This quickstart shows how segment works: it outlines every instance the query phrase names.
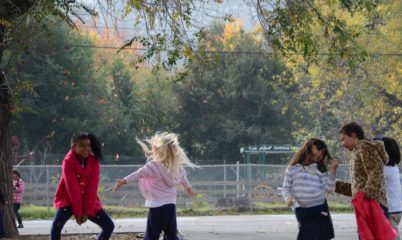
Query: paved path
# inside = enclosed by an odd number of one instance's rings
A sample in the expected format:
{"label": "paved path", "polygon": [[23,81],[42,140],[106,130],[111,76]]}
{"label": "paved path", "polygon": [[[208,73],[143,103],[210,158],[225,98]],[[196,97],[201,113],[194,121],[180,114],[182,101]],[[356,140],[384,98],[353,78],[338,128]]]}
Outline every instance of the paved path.
{"label": "paved path", "polygon": [[[247,215],[245,216],[224,216],[202,217],[182,217],[178,218],[178,226],[181,232],[190,240],[258,240],[266,239],[285,240],[296,239],[297,233],[297,223],[294,215]],[[354,215],[350,214],[333,214],[333,220],[335,229],[336,239],[349,240],[356,240],[356,227]],[[146,224],[146,219],[140,218],[134,219],[119,219],[115,221],[116,228],[114,232],[144,232]],[[26,221],[24,224],[25,228],[20,230],[20,234],[25,235],[44,235],[50,232],[51,221]],[[69,221],[63,230],[63,233],[95,233],[99,231],[98,227],[91,223],[86,223],[80,227],[73,221]]]}

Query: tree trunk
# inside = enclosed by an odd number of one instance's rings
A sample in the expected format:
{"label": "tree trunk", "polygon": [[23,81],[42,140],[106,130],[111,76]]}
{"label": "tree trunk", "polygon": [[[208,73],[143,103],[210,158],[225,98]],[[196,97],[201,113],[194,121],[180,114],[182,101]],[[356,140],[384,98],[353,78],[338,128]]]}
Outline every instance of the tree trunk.
{"label": "tree trunk", "polygon": [[[4,71],[0,69],[0,182],[0,186],[8,202],[4,212],[5,228],[6,233],[8,237],[15,237],[18,233],[15,222],[15,217],[13,211],[13,195],[12,172],[11,143],[10,142],[11,137],[10,134],[10,124],[12,113],[12,96],[10,93],[8,84],[7,84]],[[1,64],[4,49],[1,43],[3,42],[4,34],[4,28],[0,26],[0,62]]]}

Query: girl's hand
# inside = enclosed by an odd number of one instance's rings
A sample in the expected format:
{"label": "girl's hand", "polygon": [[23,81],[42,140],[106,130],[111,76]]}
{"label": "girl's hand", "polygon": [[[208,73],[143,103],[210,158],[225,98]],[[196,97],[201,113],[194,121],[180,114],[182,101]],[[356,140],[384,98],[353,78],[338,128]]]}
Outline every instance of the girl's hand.
{"label": "girl's hand", "polygon": [[187,194],[191,197],[189,198],[194,199],[195,198],[197,194],[193,191],[191,187],[187,189]]}
{"label": "girl's hand", "polygon": [[113,192],[115,192],[121,187],[126,184],[127,184],[127,181],[123,179],[117,179],[115,184],[113,188],[112,189]]}
{"label": "girl's hand", "polygon": [[333,174],[334,175],[336,175],[336,171],[339,164],[339,161],[335,159],[331,159],[330,161],[329,159],[329,172]]}
{"label": "girl's hand", "polygon": [[286,202],[286,203],[288,207],[292,207],[294,204],[294,199],[290,198],[288,198]]}

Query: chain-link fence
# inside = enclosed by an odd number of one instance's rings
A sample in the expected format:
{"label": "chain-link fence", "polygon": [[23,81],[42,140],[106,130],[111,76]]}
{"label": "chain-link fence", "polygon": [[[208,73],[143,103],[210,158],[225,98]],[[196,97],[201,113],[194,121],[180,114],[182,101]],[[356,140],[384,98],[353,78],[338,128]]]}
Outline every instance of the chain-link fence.
{"label": "chain-link fence", "polygon": [[[67,154],[52,153],[45,150],[40,151],[38,150],[28,153],[26,153],[14,156],[13,163],[15,165],[21,166],[32,165],[57,165],[61,164]],[[103,158],[102,163],[106,165],[113,165],[117,164],[122,165],[130,165],[143,164],[146,160],[146,156],[133,156],[114,154],[116,155],[104,155]]]}
{"label": "chain-link fence", "polygon": [[[177,203],[178,207],[198,207],[214,209],[222,209],[233,208],[249,210],[256,210],[265,208],[272,203],[283,203],[281,191],[286,166],[281,165],[232,164],[234,165],[204,165],[197,169],[187,169],[188,177],[194,189],[198,194],[195,200],[191,201],[183,191],[179,191]],[[21,177],[25,182],[25,193],[24,200],[25,204],[45,206],[51,207],[53,203],[53,196],[60,179],[61,170],[61,166],[47,165],[39,166],[20,166],[16,168],[21,172]],[[99,189],[99,194],[104,204],[111,206],[117,206],[140,207],[144,205],[144,200],[140,193],[138,184],[123,187],[116,193],[112,192],[111,188],[114,184],[116,179],[123,178],[140,167],[140,165],[104,165],[101,169],[101,173]],[[349,180],[349,165],[342,165],[338,167],[337,178]],[[349,198],[336,194],[328,195],[329,201],[344,202],[350,202]]]}

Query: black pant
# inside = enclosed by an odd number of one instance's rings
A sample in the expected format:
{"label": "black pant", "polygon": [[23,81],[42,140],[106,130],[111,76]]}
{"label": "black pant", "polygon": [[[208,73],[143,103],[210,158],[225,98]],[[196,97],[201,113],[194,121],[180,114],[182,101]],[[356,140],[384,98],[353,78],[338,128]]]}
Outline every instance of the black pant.
{"label": "black pant", "polygon": [[[88,217],[88,219],[96,224],[102,228],[102,231],[97,235],[97,240],[106,240],[110,238],[114,229],[114,223],[107,213],[102,209],[93,217]],[[51,233],[51,240],[61,240],[61,232],[65,224],[71,217],[73,215],[72,210],[69,206],[65,208],[57,209],[56,212],[55,217],[52,224]]]}
{"label": "black pant", "polygon": [[163,230],[164,236],[164,240],[179,240],[177,236],[176,208],[176,204],[167,204],[157,208],[150,208],[147,221],[147,226],[144,240],[159,240],[160,235]]}
{"label": "black pant", "polygon": [[382,209],[384,213],[384,214],[388,220],[390,217],[390,215],[387,207],[384,207],[384,206],[380,204],[380,206]]}
{"label": "black pant", "polygon": [[328,240],[334,238],[334,230],[332,221],[327,203],[326,201],[324,204],[312,207],[306,208],[296,208],[295,213],[296,213],[296,217],[299,223],[299,231],[298,235],[297,240]]}
{"label": "black pant", "polygon": [[13,206],[14,206],[14,210],[15,216],[17,219],[19,225],[22,225],[22,220],[21,216],[19,212],[21,205],[21,203],[14,203]]}
{"label": "black pant", "polygon": [[5,232],[4,219],[4,213],[3,208],[4,207],[0,206],[0,238],[5,238],[6,236]]}

